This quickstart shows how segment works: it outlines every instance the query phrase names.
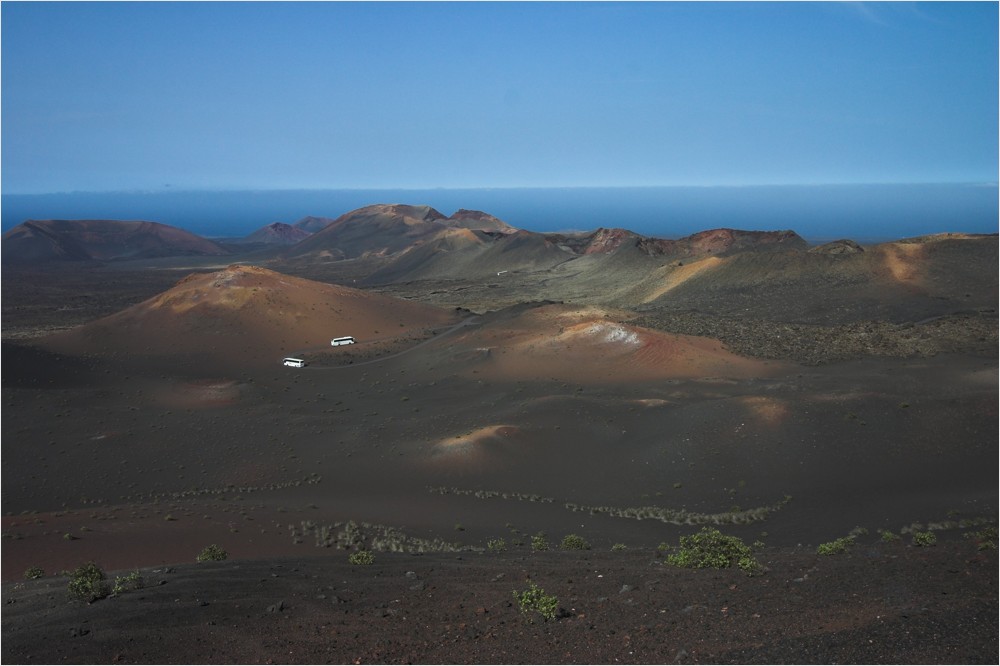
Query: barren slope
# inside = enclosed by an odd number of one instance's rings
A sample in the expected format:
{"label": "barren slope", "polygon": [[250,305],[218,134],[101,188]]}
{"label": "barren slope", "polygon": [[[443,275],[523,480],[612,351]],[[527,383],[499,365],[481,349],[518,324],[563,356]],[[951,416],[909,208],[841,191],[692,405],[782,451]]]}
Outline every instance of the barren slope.
{"label": "barren slope", "polygon": [[510,314],[500,312],[496,318],[487,316],[479,330],[464,333],[451,342],[452,347],[464,347],[473,372],[483,377],[510,380],[561,380],[588,383],[625,383],[658,379],[743,378],[772,376],[789,369],[785,364],[743,358],[725,350],[717,340],[658,332],[629,324],[630,314],[624,311],[595,307],[548,304]]}
{"label": "barren slope", "polygon": [[374,285],[405,281],[443,279],[450,280],[480,280],[509,272],[532,272],[548,270],[575,257],[540,234],[524,231],[489,235],[482,232],[459,229],[444,229],[433,239],[411,248],[388,261],[385,266],[368,277],[364,282]]}
{"label": "barren slope", "polygon": [[256,267],[235,265],[216,273],[189,276],[170,290],[119,313],[44,340],[46,348],[67,353],[115,353],[148,354],[205,353],[242,364],[274,362],[290,351],[327,346],[332,336],[353,335],[360,341],[418,333],[453,320],[453,314],[429,305],[413,303],[343,287],[313,282]]}

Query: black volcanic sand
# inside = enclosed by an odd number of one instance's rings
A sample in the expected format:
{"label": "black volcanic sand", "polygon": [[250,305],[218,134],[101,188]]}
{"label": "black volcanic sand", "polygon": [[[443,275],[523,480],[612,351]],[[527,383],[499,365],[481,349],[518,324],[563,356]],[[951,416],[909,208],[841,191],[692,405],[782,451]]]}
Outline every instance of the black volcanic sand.
{"label": "black volcanic sand", "polygon": [[109,569],[185,562],[208,543],[219,542],[235,556],[326,554],[315,546],[318,530],[351,520],[393,527],[409,536],[480,548],[492,537],[519,539],[543,530],[556,539],[577,532],[601,549],[616,543],[648,548],[696,530],[692,525],[620,516],[623,510],[647,507],[687,511],[691,522],[719,523],[727,532],[776,547],[814,547],[859,527],[903,533],[928,526],[944,531],[996,521],[996,360],[967,356],[857,361],[818,367],[796,367],[778,378],[746,380],[703,379],[595,385],[548,381],[501,382],[478,379],[474,363],[443,340],[386,361],[340,367],[283,368],[246,374],[200,359],[66,358],[10,344],[4,346],[3,579],[16,580],[28,565],[58,572],[94,558]]}
{"label": "black volcanic sand", "polygon": [[[342,552],[319,558],[218,562],[141,570],[146,587],[88,604],[66,599],[66,578],[56,577],[3,586],[4,603],[2,660],[10,663],[997,663],[997,562],[995,552],[977,552],[973,543],[959,539],[923,549],[896,543],[859,547],[849,554],[825,557],[798,550],[767,551],[760,556],[769,571],[751,578],[735,570],[688,570],[665,566],[654,551],[404,555],[379,553],[371,566],[351,566]],[[537,613],[521,614],[513,593],[525,590],[530,580],[558,599],[558,618],[546,622]]]}

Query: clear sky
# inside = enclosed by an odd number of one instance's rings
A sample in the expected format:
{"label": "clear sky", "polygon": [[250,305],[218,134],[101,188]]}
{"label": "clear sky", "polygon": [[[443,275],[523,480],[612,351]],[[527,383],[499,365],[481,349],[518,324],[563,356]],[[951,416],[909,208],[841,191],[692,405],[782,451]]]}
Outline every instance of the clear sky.
{"label": "clear sky", "polygon": [[2,184],[3,193],[150,189],[413,188],[951,182],[996,182],[998,178],[998,3],[265,3],[53,3],[4,1],[2,5]]}

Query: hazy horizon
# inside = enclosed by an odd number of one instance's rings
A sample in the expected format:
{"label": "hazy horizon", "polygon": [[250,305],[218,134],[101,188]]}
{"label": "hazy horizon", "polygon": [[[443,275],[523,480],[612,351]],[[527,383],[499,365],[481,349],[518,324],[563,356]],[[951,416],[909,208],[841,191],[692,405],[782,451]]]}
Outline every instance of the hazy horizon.
{"label": "hazy horizon", "polygon": [[541,232],[620,227],[645,235],[676,238],[712,228],[727,227],[751,230],[794,230],[809,241],[849,237],[861,241],[876,241],[946,232],[996,233],[999,212],[997,184],[908,184],[630,187],[498,188],[430,188],[223,190],[174,190],[119,192],[79,192],[36,194],[2,194],[2,228],[4,232],[28,219],[139,219],[169,224],[209,237],[242,237],[274,221],[292,224],[306,216],[334,218],[362,206],[383,203],[429,205],[448,216],[460,208],[483,210],[518,228]]}

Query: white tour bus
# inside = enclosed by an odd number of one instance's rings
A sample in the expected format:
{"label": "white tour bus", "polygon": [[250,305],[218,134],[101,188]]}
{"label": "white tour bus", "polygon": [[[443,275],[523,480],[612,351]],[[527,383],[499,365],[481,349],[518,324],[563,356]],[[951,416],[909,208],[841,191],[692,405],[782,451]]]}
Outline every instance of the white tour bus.
{"label": "white tour bus", "polygon": [[308,364],[302,359],[290,357],[283,359],[283,365],[291,367],[297,367],[299,368],[304,367]]}
{"label": "white tour bus", "polygon": [[353,344],[355,343],[355,338],[351,336],[345,336],[343,337],[339,337],[331,340],[331,346],[337,346]]}

